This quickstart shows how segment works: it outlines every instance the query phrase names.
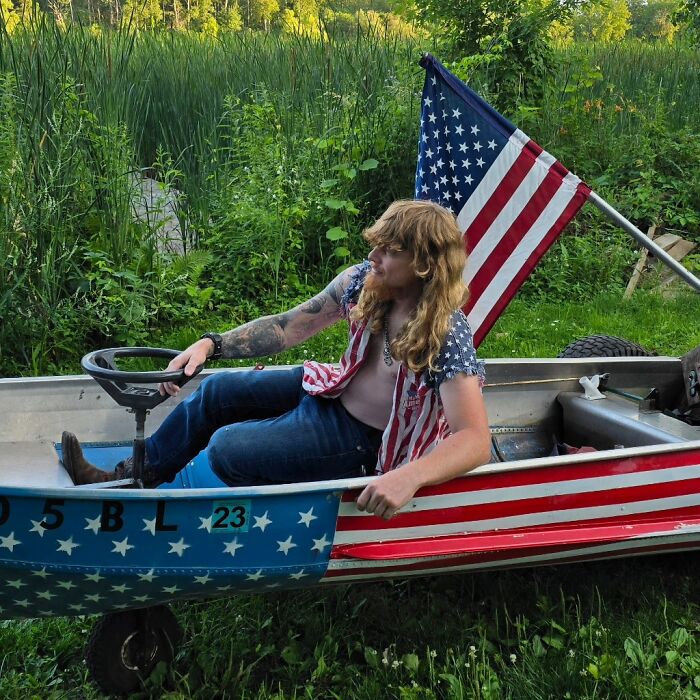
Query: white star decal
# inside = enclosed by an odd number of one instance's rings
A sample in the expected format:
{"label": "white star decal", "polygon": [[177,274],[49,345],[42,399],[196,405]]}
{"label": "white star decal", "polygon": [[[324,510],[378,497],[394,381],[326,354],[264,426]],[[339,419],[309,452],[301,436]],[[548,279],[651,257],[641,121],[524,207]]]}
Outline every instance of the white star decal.
{"label": "white star decal", "polygon": [[[317,519],[318,516],[313,515],[313,506],[308,511],[303,513],[299,511],[300,520],[299,518],[298,524],[304,524],[308,529],[313,520]],[[427,186],[425,190],[427,193]]]}
{"label": "white star decal", "polygon": [[280,586],[281,585],[277,582],[265,585],[266,588],[276,588]]}
{"label": "white star decal", "polygon": [[137,596],[133,596],[132,599],[135,602],[146,602],[150,600],[152,598],[148,595],[143,595]]}
{"label": "white star decal", "polygon": [[440,184],[444,185],[447,184],[447,176],[442,176],[440,179]]}
{"label": "white star decal", "polygon": [[323,553],[324,549],[330,545],[332,542],[326,539],[326,535],[325,532],[321,539],[313,539],[314,544],[311,549],[311,551],[317,550],[319,553]]}
{"label": "white star decal", "polygon": [[467,151],[467,144],[464,142],[460,144],[459,148],[460,152],[466,153]]}
{"label": "white star decal", "polygon": [[446,125],[444,128],[444,135],[446,136],[450,134],[451,133]]}
{"label": "white star decal", "polygon": [[231,590],[232,588],[233,587],[229,584],[227,585],[217,587],[217,591],[225,592]]}
{"label": "white star decal", "polygon": [[423,184],[421,187],[421,190],[423,194],[427,194],[429,190],[427,186],[428,185]]}
{"label": "white star decal", "polygon": [[102,595],[99,593],[93,593],[95,594],[90,594],[85,596],[86,600],[97,603],[102,599]]}
{"label": "white star decal", "polygon": [[448,153],[450,153],[453,149],[453,148],[450,142],[448,142],[445,148]]}
{"label": "white star decal", "polygon": [[479,132],[480,131],[477,125],[473,125],[471,128],[471,132],[473,135],[477,135]]}
{"label": "white star decal", "polygon": [[15,605],[27,608],[31,605],[30,604],[29,600],[25,598],[25,599],[18,600],[14,600]]}
{"label": "white star decal", "polygon": [[112,541],[114,548],[110,551],[121,554],[122,556],[126,556],[128,550],[136,548],[134,547],[136,546],[128,544],[128,537],[126,537],[121,541]]}
{"label": "white star decal", "polygon": [[453,170],[456,168],[456,164],[454,160],[450,160],[449,165],[452,170]]}
{"label": "white star decal", "polygon": [[37,597],[49,601],[52,597],[56,597],[56,594],[53,593],[47,590],[48,591],[38,591],[37,593]]}
{"label": "white star decal", "polygon": [[462,161],[462,167],[466,169],[467,169],[470,167],[471,163],[471,161],[467,159]]}
{"label": "white star decal", "polygon": [[37,533],[41,538],[45,534],[46,530],[43,526],[43,521],[39,521],[31,520],[33,527],[29,531],[30,533],[33,532]]}
{"label": "white star decal", "polygon": [[449,201],[451,197],[451,193],[448,191],[446,191],[443,195],[444,198]]}
{"label": "white star decal", "polygon": [[439,168],[442,168],[444,165],[444,161],[441,159],[440,159],[436,162],[436,166]]}
{"label": "white star decal", "polygon": [[465,182],[469,185],[471,185],[473,181],[473,179],[471,175],[469,175],[465,178]]}
{"label": "white star decal", "polygon": [[432,158],[434,154],[432,150],[429,147],[425,152],[426,157],[428,158]]}
{"label": "white star decal", "polygon": [[436,115],[432,113],[428,115],[429,121],[431,123],[435,123],[436,121]]}
{"label": "white star decal", "polygon": [[260,569],[254,574],[249,574],[246,576],[246,580],[255,581],[257,581],[263,578],[262,569]]}
{"label": "white star decal", "polygon": [[141,531],[146,531],[150,532],[154,537],[156,533],[156,517],[150,520],[143,518],[144,526]]}
{"label": "white star decal", "polygon": [[453,118],[457,118],[458,119],[461,115],[461,113],[459,109],[458,108],[452,110],[452,114]]}
{"label": "white star decal", "polygon": [[461,124],[456,127],[455,128],[455,133],[459,136],[461,136],[464,131],[464,129],[461,125]]}
{"label": "white star decal", "polygon": [[198,516],[201,522],[201,523],[198,529],[204,529],[211,534],[212,520],[211,514],[208,518],[204,518],[200,516]]}
{"label": "white star decal", "polygon": [[83,610],[85,606],[84,605],[80,603],[75,603],[77,604],[72,604],[68,605],[69,608],[79,613]]}
{"label": "white star decal", "polygon": [[428,137],[427,134],[423,133],[421,137],[422,142],[425,143],[428,141]]}
{"label": "white star decal", "polygon": [[92,574],[86,574],[85,579],[92,582],[97,583],[104,578],[104,577],[100,575],[99,570]]}
{"label": "white star decal", "polygon": [[306,570],[302,569],[300,571],[294,574],[290,574],[290,578],[298,581],[299,580],[304,577],[308,576],[309,575],[303,572]]}
{"label": "white star decal", "polygon": [[208,583],[208,582],[212,580],[208,573],[207,573],[203,576],[195,576],[194,578],[194,582],[204,585]]}
{"label": "white star decal", "polygon": [[431,174],[436,175],[437,173],[437,166],[435,165],[431,165],[430,168]]}
{"label": "white star decal", "polygon": [[124,584],[119,584],[121,585],[115,585],[111,586],[111,591],[113,592],[120,593],[124,593],[132,588]]}
{"label": "white star decal", "polygon": [[283,552],[286,556],[291,549],[298,546],[292,541],[292,536],[291,535],[284,541],[277,541],[278,547],[278,551]]}
{"label": "white star decal", "polygon": [[176,554],[181,557],[186,549],[190,547],[190,545],[184,542],[184,537],[181,537],[178,542],[167,542],[170,546],[169,554]]}
{"label": "white star decal", "polygon": [[455,198],[458,202],[461,201],[462,196],[460,192],[458,191],[454,194]]}
{"label": "white star decal", "polygon": [[237,542],[237,537],[231,541],[225,544],[224,548],[223,553],[227,553],[234,557],[238,549],[243,547],[244,545]]}
{"label": "white star decal", "polygon": [[75,585],[72,581],[68,580],[69,581],[61,581],[57,583],[57,586],[62,588],[66,590],[69,590],[75,587]]}
{"label": "white star decal", "polygon": [[68,540],[64,540],[58,539],[59,546],[56,551],[59,552],[64,552],[71,556],[73,550],[77,547],[82,546],[78,543],[73,542],[72,535]]}
{"label": "white star decal", "polygon": [[151,583],[155,579],[159,577],[154,575],[154,570],[152,567],[147,573],[138,575],[139,581],[143,582],[147,582]]}
{"label": "white star decal", "polygon": [[488,144],[488,148],[491,150],[493,150],[497,148],[497,145],[495,141],[493,140],[489,140]]}
{"label": "white star decal", "polygon": [[266,527],[273,523],[268,517],[268,511],[266,511],[261,517],[254,516],[255,523],[252,528],[259,528],[263,532],[265,531]]}
{"label": "white star decal", "polygon": [[434,87],[437,83],[437,81],[435,76],[433,76],[431,80],[431,83]]}
{"label": "white star decal", "polygon": [[478,152],[481,150],[482,146],[479,141],[476,142],[474,142],[473,146],[474,150]]}
{"label": "white star decal", "polygon": [[46,567],[43,567],[41,570],[33,571],[32,570],[32,574],[41,578],[44,579],[49,578],[47,577],[51,575],[46,571]]}
{"label": "white star decal", "polygon": [[21,586],[26,586],[27,584],[20,579],[17,579],[13,580],[8,580],[6,584],[7,586],[12,587],[18,590]]}
{"label": "white star decal", "polygon": [[97,535],[100,529],[101,520],[101,516],[98,516],[92,519],[84,518],[87,524],[84,528],[86,530],[92,530],[95,535]]}
{"label": "white star decal", "polygon": [[170,587],[163,587],[162,590],[165,593],[169,593],[167,594],[173,595],[181,590],[177,585],[174,585]]}
{"label": "white star decal", "polygon": [[482,159],[481,158],[477,159],[476,163],[479,167],[483,167],[485,163],[486,162]]}
{"label": "white star decal", "polygon": [[440,134],[439,130],[434,130],[433,133],[433,137],[434,139],[438,139],[440,135]]}
{"label": "white star decal", "polygon": [[5,548],[12,552],[13,552],[15,546],[21,544],[21,541],[15,539],[13,530],[8,537],[0,537],[0,548]]}
{"label": "white star decal", "polygon": [[452,180],[452,184],[454,185],[458,185],[459,181],[458,177],[457,176],[453,176]]}
{"label": "white star decal", "polygon": [[425,97],[424,102],[424,106],[430,107],[432,105],[432,101],[429,97]]}

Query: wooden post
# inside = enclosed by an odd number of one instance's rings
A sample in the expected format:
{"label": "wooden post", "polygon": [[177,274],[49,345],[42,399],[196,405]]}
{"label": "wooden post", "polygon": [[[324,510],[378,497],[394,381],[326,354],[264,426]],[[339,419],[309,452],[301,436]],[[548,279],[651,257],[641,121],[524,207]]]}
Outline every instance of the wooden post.
{"label": "wooden post", "polygon": [[[642,248],[640,255],[623,296],[623,299],[629,299],[637,286],[646,262],[649,252],[647,248]],[[647,236],[653,240],[656,230],[656,225],[653,225],[648,229]]]}

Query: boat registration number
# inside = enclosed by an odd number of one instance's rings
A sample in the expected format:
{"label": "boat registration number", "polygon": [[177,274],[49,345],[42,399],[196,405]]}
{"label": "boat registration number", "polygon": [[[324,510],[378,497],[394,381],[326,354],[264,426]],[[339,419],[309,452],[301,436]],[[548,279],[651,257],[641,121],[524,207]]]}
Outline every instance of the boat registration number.
{"label": "boat registration number", "polygon": [[211,528],[212,532],[247,532],[249,528],[249,522],[251,507],[251,500],[240,500],[232,501],[228,500],[226,501],[215,501],[213,505]]}

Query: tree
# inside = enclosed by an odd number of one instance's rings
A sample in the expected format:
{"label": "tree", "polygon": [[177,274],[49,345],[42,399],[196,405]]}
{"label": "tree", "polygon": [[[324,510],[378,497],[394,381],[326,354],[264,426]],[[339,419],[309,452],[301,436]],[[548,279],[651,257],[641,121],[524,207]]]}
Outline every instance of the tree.
{"label": "tree", "polygon": [[251,25],[269,31],[272,19],[279,12],[280,8],[278,0],[252,0],[250,4]]}
{"label": "tree", "polygon": [[164,15],[159,0],[126,0],[122,9],[124,21],[132,27],[138,29],[153,29],[157,26],[162,25]]}
{"label": "tree", "polygon": [[672,41],[678,29],[673,20],[673,16],[679,4],[674,0],[630,0],[631,24],[631,34],[638,38],[646,40],[659,40]]}
{"label": "tree", "polygon": [[12,0],[0,0],[0,27],[3,27],[8,33],[12,32],[19,22],[19,18],[16,12],[15,12]]}
{"label": "tree", "polygon": [[627,33],[631,26],[630,18],[631,13],[626,0],[599,0],[586,3],[575,15],[573,23],[575,36],[580,39],[587,39],[592,38],[598,41],[607,43],[621,40]]}
{"label": "tree", "polygon": [[487,65],[495,88],[501,97],[499,104],[525,97],[536,100],[541,96],[544,81],[555,59],[548,33],[549,28],[555,20],[565,20],[579,0],[401,0],[404,4],[397,8],[409,18],[433,26],[433,34],[443,36],[450,46],[453,58],[460,58],[465,72],[471,72],[476,66]]}
{"label": "tree", "polygon": [[696,43],[700,43],[700,0],[682,0],[680,7],[673,17],[674,21],[682,25],[687,32],[690,38]]}

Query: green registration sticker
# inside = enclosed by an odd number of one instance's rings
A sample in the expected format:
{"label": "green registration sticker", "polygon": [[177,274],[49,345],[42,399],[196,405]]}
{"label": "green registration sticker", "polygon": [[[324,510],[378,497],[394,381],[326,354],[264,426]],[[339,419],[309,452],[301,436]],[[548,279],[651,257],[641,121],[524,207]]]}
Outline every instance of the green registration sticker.
{"label": "green registration sticker", "polygon": [[249,528],[249,522],[251,507],[251,501],[247,500],[227,501],[216,501],[213,505],[211,531],[216,532],[227,533],[232,531],[239,532],[247,532]]}

